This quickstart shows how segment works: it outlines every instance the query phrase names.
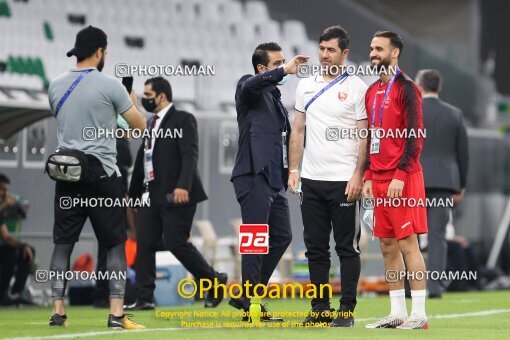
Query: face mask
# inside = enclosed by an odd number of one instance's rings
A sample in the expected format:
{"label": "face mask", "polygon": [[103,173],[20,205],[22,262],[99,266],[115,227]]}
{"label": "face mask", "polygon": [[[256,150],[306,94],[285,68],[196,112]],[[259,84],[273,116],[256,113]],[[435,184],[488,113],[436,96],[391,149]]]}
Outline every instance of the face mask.
{"label": "face mask", "polygon": [[365,208],[364,205],[366,204],[361,204],[360,215],[361,224],[368,230],[372,231],[372,241],[374,238],[373,234],[373,230],[375,223],[374,211],[373,207],[369,208]]}
{"label": "face mask", "polygon": [[362,220],[368,228],[369,227],[372,231],[374,224],[374,210],[372,209],[367,209],[363,212],[362,219]]}
{"label": "face mask", "polygon": [[117,126],[122,129],[129,129],[129,125],[125,119],[120,115],[118,115],[117,118]]}
{"label": "face mask", "polygon": [[156,97],[148,99],[149,98],[142,98],[141,102],[142,104],[142,105],[147,112],[154,112],[157,106],[156,101]]}
{"label": "face mask", "polygon": [[[278,85],[283,85],[287,82],[289,74],[288,76],[288,74],[284,76],[277,84]],[[276,69],[277,67],[272,68],[266,67],[268,66],[265,66],[267,70],[267,71]]]}
{"label": "face mask", "polygon": [[287,82],[289,74],[288,76],[288,74],[286,75],[281,79],[283,80],[281,80],[276,84],[279,85],[283,85]]}

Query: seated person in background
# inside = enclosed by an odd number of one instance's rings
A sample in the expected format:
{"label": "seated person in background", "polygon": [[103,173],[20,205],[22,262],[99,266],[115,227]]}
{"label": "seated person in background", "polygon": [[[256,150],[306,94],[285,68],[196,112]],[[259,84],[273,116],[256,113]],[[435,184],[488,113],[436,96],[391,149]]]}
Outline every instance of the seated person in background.
{"label": "seated person in background", "polygon": [[[35,251],[33,247],[18,240],[9,233],[6,222],[9,220],[25,218],[25,213],[22,208],[15,200],[9,192],[9,186],[10,182],[7,176],[0,174],[0,306],[19,304],[33,304],[29,301],[23,299],[20,295],[23,290],[35,256]],[[11,293],[9,295],[9,287],[11,279],[15,275],[15,282],[11,289]]]}
{"label": "seated person in background", "polygon": [[479,262],[472,246],[466,238],[462,236],[455,235],[455,231],[453,223],[453,218],[450,211],[450,217],[446,228],[447,250],[447,271],[456,272],[466,272],[466,276],[470,272],[477,272],[477,280],[455,280],[450,283],[447,288],[448,291],[457,291],[480,290],[484,289],[479,276],[483,275]]}

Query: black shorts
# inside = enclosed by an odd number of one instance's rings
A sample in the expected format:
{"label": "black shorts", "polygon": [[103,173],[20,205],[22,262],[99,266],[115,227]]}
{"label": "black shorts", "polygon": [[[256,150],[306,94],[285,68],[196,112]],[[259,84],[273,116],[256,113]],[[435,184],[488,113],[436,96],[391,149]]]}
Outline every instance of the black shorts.
{"label": "black shorts", "polygon": [[[90,218],[93,229],[100,245],[107,246],[112,246],[125,242],[127,238],[127,226],[126,207],[118,204],[111,206],[102,206],[97,203],[106,198],[113,199],[117,202],[121,201],[125,196],[126,192],[122,183],[122,178],[114,174],[112,176],[93,183],[78,183],[56,182],[54,206],[54,218],[55,220],[53,232],[54,243],[59,244],[66,244],[78,242],[81,231],[87,218]],[[67,204],[76,198],[84,199],[97,198],[91,206],[78,204],[78,206]]]}

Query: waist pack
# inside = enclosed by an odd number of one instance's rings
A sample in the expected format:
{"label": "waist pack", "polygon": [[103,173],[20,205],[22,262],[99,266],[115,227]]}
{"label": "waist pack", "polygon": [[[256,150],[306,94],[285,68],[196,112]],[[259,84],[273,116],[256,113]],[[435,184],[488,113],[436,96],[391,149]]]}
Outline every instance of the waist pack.
{"label": "waist pack", "polygon": [[86,182],[91,183],[103,178],[108,177],[101,164],[95,157],[87,155],[81,151],[73,149],[60,149],[49,156],[46,163],[45,172],[47,172],[50,178],[56,181],[67,182]]}

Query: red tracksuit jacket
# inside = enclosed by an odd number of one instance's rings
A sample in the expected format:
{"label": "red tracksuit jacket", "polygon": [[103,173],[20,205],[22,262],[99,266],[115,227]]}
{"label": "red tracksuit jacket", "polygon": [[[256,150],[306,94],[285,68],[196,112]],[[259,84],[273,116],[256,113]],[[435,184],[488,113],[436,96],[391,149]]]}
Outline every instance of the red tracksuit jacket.
{"label": "red tracksuit jacket", "polygon": [[[367,148],[368,166],[364,176],[365,180],[390,180],[395,178],[405,182],[407,175],[423,169],[419,161],[424,139],[419,135],[419,129],[423,134],[422,97],[417,85],[402,71],[395,79],[384,106],[381,128],[385,131],[385,135],[389,134],[388,130],[392,130],[393,135],[397,135],[396,130],[406,131],[408,138],[381,138],[380,143],[380,150],[378,154],[370,154],[371,139],[369,134]],[[365,102],[368,118],[369,127],[372,127],[372,120],[374,116],[374,128],[379,127],[379,121],[380,109],[388,83],[383,83],[379,80],[370,86],[366,93]],[[372,109],[375,97],[377,100],[375,110]],[[414,130],[416,137],[409,131]]]}

